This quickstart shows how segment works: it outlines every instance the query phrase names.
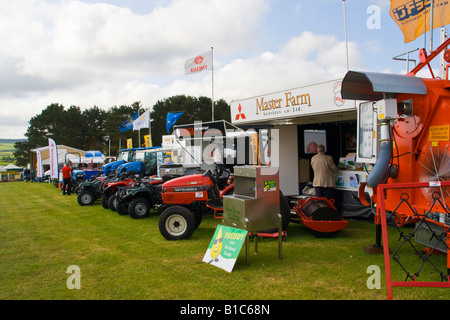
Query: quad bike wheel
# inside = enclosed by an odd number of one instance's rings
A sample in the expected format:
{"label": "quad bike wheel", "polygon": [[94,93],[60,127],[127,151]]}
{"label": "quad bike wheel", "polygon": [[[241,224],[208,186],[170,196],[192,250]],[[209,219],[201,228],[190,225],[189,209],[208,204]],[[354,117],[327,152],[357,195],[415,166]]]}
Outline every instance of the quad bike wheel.
{"label": "quad bike wheel", "polygon": [[78,203],[82,206],[84,206],[93,205],[96,199],[92,191],[88,190],[83,190],[78,194],[77,199]]}
{"label": "quad bike wheel", "polygon": [[168,240],[177,240],[186,239],[190,237],[194,231],[197,225],[196,220],[193,213],[185,207],[179,206],[172,206],[163,211],[159,219],[159,229],[164,238]]}
{"label": "quad bike wheel", "polygon": [[148,200],[142,197],[138,197],[138,198],[132,200],[129,205],[128,208],[128,212],[131,217],[135,219],[138,219],[143,218],[148,216],[150,212],[150,204]]}
{"label": "quad bike wheel", "polygon": [[108,204],[109,209],[113,211],[117,211],[118,203],[118,201],[115,195],[116,194],[114,194],[109,197],[107,202]]}
{"label": "quad bike wheel", "polygon": [[104,197],[102,197],[101,200],[101,204],[104,209],[109,209],[108,203],[108,199],[107,199]]}

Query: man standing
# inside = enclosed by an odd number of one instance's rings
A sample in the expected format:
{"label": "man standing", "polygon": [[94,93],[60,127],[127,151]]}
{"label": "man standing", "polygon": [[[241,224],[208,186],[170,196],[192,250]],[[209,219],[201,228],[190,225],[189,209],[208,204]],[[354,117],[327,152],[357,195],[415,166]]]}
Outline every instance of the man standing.
{"label": "man standing", "polygon": [[66,187],[67,189],[67,194],[70,195],[71,191],[71,187],[70,187],[72,176],[72,170],[68,161],[65,166],[62,169],[63,183],[63,187],[62,194],[65,195],[66,193]]}
{"label": "man standing", "polygon": [[325,149],[324,145],[319,145],[317,148],[318,153],[312,157],[311,162],[311,166],[314,172],[313,186],[318,197],[324,197],[328,199],[334,199],[335,173],[338,169],[336,165],[335,165],[331,156],[325,154]]}

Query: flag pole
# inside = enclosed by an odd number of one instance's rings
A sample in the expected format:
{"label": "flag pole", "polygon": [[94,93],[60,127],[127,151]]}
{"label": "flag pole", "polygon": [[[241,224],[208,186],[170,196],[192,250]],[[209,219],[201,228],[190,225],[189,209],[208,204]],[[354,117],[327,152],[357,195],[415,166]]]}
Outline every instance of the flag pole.
{"label": "flag pole", "polygon": [[430,15],[430,54],[433,50],[433,27],[434,13],[433,15],[434,0],[431,0]]}
{"label": "flag pole", "polygon": [[[139,127],[138,134],[138,147],[142,146],[141,145],[141,141],[140,138],[141,140],[140,135],[140,129]],[[140,115],[139,112],[139,108],[138,110],[138,118],[137,116],[136,121],[139,117]]]}
{"label": "flag pole", "polygon": [[152,123],[150,115],[151,114],[149,111],[149,129],[150,147],[153,147],[152,141],[151,128],[151,121]]}
{"label": "flag pole", "polygon": [[346,50],[346,54],[347,72],[349,69],[349,64],[348,47],[347,30],[347,22],[346,13],[345,0],[342,0],[343,4],[344,23],[345,38]]}
{"label": "flag pole", "polygon": [[212,121],[214,121],[214,62],[213,47],[211,47],[212,57]]}

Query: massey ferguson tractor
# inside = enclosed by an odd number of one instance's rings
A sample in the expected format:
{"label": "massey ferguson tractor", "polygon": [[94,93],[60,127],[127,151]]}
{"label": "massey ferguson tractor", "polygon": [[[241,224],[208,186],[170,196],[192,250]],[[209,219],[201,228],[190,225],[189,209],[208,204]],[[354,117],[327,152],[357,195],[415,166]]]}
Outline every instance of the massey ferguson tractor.
{"label": "massey ferguson tractor", "polygon": [[[420,63],[407,75],[387,74],[349,71],[343,80],[341,93],[343,99],[357,100],[358,108],[358,125],[357,162],[373,165],[365,183],[360,185],[360,198],[362,203],[376,208],[376,243],[372,248],[384,251],[387,271],[389,266],[389,251],[386,227],[388,223],[399,228],[401,241],[398,250],[391,249],[395,261],[401,264],[406,271],[399,254],[400,248],[406,244],[415,247],[419,243],[426,246],[426,254],[420,255],[423,264],[431,263],[438,272],[441,279],[436,286],[450,287],[450,208],[450,153],[449,149],[450,137],[450,82],[448,78],[450,62],[450,51],[446,49],[450,44],[450,38],[428,56],[423,48],[419,52]],[[444,52],[444,58],[447,64],[445,78],[441,79],[434,76],[430,63],[440,52]],[[432,262],[431,256],[439,251],[447,254],[447,270],[441,272],[437,265]],[[414,283],[394,283],[399,286],[416,286],[425,285],[418,281],[421,269],[415,272],[407,271],[407,280]],[[421,78],[416,76],[417,72],[427,65],[432,78]],[[362,190],[371,187],[373,194],[370,205],[365,199]],[[415,226],[410,233],[400,228],[406,225]],[[390,281],[390,273],[385,276]],[[388,286],[388,295],[392,294]],[[383,235],[383,247],[381,241]]]}

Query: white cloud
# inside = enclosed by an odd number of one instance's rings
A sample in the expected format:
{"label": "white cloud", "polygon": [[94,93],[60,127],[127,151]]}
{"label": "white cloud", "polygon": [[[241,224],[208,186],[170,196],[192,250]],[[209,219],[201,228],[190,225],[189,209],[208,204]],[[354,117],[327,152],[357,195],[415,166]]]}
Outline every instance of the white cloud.
{"label": "white cloud", "polygon": [[[237,59],[231,62],[217,73],[217,90],[228,99],[239,99],[314,83],[343,77],[347,71],[346,66],[346,53],[345,42],[339,41],[333,36],[318,35],[310,32],[303,32],[300,36],[293,38],[277,52],[265,52],[259,55],[246,59]],[[350,60],[356,68],[361,67],[361,61],[355,43],[349,43]]]}
{"label": "white cloud", "polygon": [[[214,46],[215,60],[214,86],[216,99],[232,100],[275,91],[339,77],[345,75],[345,43],[332,36],[303,32],[290,40],[277,50],[271,49],[257,52],[269,6],[267,0],[172,0],[169,5],[156,7],[148,13],[136,13],[127,8],[108,4],[64,0],[58,1],[24,0],[1,3],[4,9],[0,13],[0,116],[1,137],[12,138],[21,138],[28,126],[28,120],[39,113],[50,103],[60,103],[68,107],[72,105],[89,108],[95,105],[104,108],[141,101],[145,107],[151,107],[157,100],[179,94],[211,96],[211,72],[205,72],[195,75],[185,76],[183,66],[185,60]],[[356,44],[349,42],[351,64],[356,67],[361,63]]]}

